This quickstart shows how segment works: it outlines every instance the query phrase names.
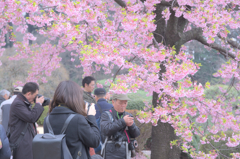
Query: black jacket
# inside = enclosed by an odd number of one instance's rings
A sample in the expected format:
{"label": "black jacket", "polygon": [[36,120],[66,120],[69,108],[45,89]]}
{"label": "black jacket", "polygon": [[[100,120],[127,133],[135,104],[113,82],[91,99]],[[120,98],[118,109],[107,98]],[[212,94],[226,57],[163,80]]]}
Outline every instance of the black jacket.
{"label": "black jacket", "polygon": [[[132,126],[128,127],[127,127],[125,122],[123,118],[118,119],[117,114],[117,113],[114,108],[110,109],[112,110],[113,122],[110,119],[107,113],[105,112],[102,113],[101,118],[100,127],[101,125],[101,132],[103,136],[107,136],[110,138],[115,135],[117,134],[115,133],[121,134],[122,140],[124,141],[128,141],[128,138],[135,138],[139,136],[140,135],[140,131],[138,127],[135,124],[135,122]],[[106,154],[108,153],[112,156],[110,157],[107,156],[106,158],[113,158],[111,159],[120,158],[124,158],[120,155],[126,156],[123,154],[126,154],[125,148],[117,149],[113,148],[114,145],[109,146],[106,146]],[[133,117],[132,114],[128,113],[129,112],[124,112],[123,116],[128,115],[132,117]],[[127,136],[124,131],[125,129],[129,137],[127,137]],[[111,152],[109,152],[108,148],[109,148]],[[117,156],[118,155],[120,156]]]}
{"label": "black jacket", "polygon": [[[67,145],[74,159],[75,158],[76,158],[79,153],[81,155],[81,159],[91,159],[89,152],[89,147],[94,147],[94,148],[98,146],[100,142],[100,132],[97,126],[96,121],[94,116],[90,115],[86,117],[75,112],[66,107],[61,106],[59,107],[55,107],[50,114],[49,119],[52,128],[54,132],[55,135],[60,134],[61,129],[67,118],[70,114],[76,114],[74,118],[72,119],[67,128],[65,133],[66,135],[66,139]],[[44,120],[44,133],[48,133],[48,129]]]}
{"label": "black jacket", "polygon": [[14,101],[13,102],[10,109],[10,116],[9,121],[10,133],[11,135],[9,140],[11,144],[12,144],[16,143],[19,137],[25,126],[29,123],[29,125],[25,134],[21,142],[20,142],[18,147],[14,153],[13,159],[31,159],[33,158],[32,149],[32,141],[37,131],[36,132],[35,122],[38,120],[42,113],[44,109],[41,105],[37,103],[31,110],[30,106],[31,106],[27,99],[21,94],[18,94]]}

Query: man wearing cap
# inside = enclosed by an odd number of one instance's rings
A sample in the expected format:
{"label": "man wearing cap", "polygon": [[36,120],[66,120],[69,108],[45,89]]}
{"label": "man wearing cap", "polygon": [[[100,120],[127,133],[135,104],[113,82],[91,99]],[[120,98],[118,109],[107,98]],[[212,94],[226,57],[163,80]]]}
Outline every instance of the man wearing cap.
{"label": "man wearing cap", "polygon": [[113,94],[112,98],[112,102],[113,108],[107,112],[103,112],[101,116],[101,123],[100,121],[101,131],[102,135],[105,136],[103,147],[104,150],[103,155],[105,159],[129,159],[131,158],[131,154],[129,148],[130,142],[131,144],[131,139],[138,137],[140,135],[140,131],[138,127],[137,127],[134,122],[134,118],[131,113],[125,112],[125,111],[128,101],[130,100],[126,94]]}
{"label": "man wearing cap", "polygon": [[108,103],[106,99],[105,100],[106,94],[106,90],[103,88],[98,88],[96,89],[95,89],[94,93],[96,102],[95,106],[96,112],[95,118],[98,119],[101,115],[102,112],[109,110],[113,107],[113,105]]}
{"label": "man wearing cap", "polygon": [[6,100],[5,101],[1,103],[0,108],[0,125],[1,123],[6,131],[7,131],[9,118],[10,107],[12,103],[17,96],[17,94],[21,93],[22,91],[22,87],[16,87],[13,92],[14,94],[10,99]]}
{"label": "man wearing cap", "polygon": [[[96,102],[95,106],[96,112],[95,119],[96,117],[96,122],[98,126],[99,130],[100,128],[100,119],[102,112],[110,110],[113,106],[113,105],[108,103],[106,99],[106,90],[103,88],[98,88],[94,90],[94,93]],[[95,152],[98,154],[100,154],[101,148],[101,142],[100,144],[96,149],[95,147]]]}

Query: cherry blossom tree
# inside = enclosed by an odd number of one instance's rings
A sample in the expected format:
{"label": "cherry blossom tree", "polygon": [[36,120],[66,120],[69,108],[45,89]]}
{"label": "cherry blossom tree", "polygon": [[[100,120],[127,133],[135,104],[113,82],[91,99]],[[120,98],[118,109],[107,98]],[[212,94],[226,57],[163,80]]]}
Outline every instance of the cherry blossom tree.
{"label": "cherry blossom tree", "polygon": [[[211,142],[225,141],[225,145],[231,150],[238,148],[240,142],[238,110],[233,110],[230,102],[226,104],[224,96],[227,92],[223,90],[223,94],[218,96],[217,100],[205,98],[204,89],[211,87],[209,82],[204,86],[191,81],[191,75],[195,74],[201,65],[194,63],[184,44],[194,39],[209,48],[213,48],[230,60],[214,75],[224,78],[226,83],[230,81],[232,86],[239,91],[239,61],[240,57],[239,46],[239,36],[233,38],[229,29],[236,30],[240,27],[239,0],[121,0],[106,0],[102,1],[92,0],[71,1],[67,0],[2,0],[0,4],[0,30],[0,54],[4,54],[5,35],[11,33],[10,39],[16,52],[14,56],[9,57],[10,60],[26,59],[30,67],[26,81],[19,81],[18,84],[28,81],[47,82],[46,77],[51,75],[52,71],[59,67],[61,59],[59,55],[63,53],[71,52],[72,61],[79,60],[80,64],[75,67],[83,67],[85,75],[90,75],[102,69],[105,73],[113,76],[113,80],[109,80],[111,92],[120,93],[135,92],[140,89],[147,91],[152,98],[152,103],[146,105],[146,109],[139,114],[139,121],[144,123],[152,122],[152,159],[180,158],[181,150],[188,153],[194,158],[215,158],[220,157],[231,158],[240,158],[240,153],[234,152],[227,156]],[[199,145],[210,144],[209,152],[200,151],[192,145],[193,136],[197,136],[201,139]],[[37,36],[28,31],[28,26],[34,26],[39,35],[47,38],[43,43],[36,43]],[[22,40],[17,40],[16,35],[17,31],[23,35]],[[128,74],[119,74],[123,69],[128,70]],[[230,136],[225,135],[228,130],[232,132]],[[111,71],[115,67],[119,68],[117,72]]]}

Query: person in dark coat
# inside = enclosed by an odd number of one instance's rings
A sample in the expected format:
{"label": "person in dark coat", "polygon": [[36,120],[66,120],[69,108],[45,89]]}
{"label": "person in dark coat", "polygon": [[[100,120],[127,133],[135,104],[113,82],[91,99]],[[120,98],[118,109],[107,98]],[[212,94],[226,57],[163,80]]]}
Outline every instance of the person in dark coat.
{"label": "person in dark coat", "polygon": [[[110,110],[113,106],[112,104],[108,103],[106,99],[105,98],[106,94],[106,90],[103,88],[98,88],[94,90],[95,99],[97,103],[95,105],[96,113],[95,118],[98,119],[101,115],[101,111],[103,112],[106,111]],[[101,109],[101,110],[100,112],[99,106]]]}
{"label": "person in dark coat", "polygon": [[[33,82],[29,82],[24,85],[24,86],[22,90],[22,93],[18,94],[11,106],[10,111],[9,126],[10,132],[10,136],[9,138],[11,149],[13,149],[13,159],[33,159],[32,148],[32,141],[37,132],[36,129],[35,122],[38,120],[42,113],[44,109],[42,106],[43,100],[44,102],[44,97],[42,96],[41,98],[37,98],[37,93],[38,95],[39,88],[37,84]],[[33,108],[31,104],[33,103],[36,98],[36,102]],[[24,135],[21,135],[25,128],[26,128]],[[21,139],[21,141],[18,140]],[[19,137],[22,136],[24,137]]]}
{"label": "person in dark coat", "polygon": [[105,146],[103,146],[106,152],[102,155],[104,155],[105,159],[129,159],[131,158],[131,154],[128,148],[130,141],[131,138],[135,138],[139,136],[140,132],[139,128],[135,125],[133,115],[125,111],[129,99],[126,94],[113,94],[112,99],[113,108],[108,112],[111,113],[113,120],[112,122],[107,112],[103,112],[101,116],[101,120],[100,124],[101,128],[101,133],[108,139],[107,142],[104,142]]}
{"label": "person in dark coat", "polygon": [[[49,121],[55,135],[60,134],[63,125],[67,118],[71,114],[76,114],[71,121],[68,126],[65,133],[66,135],[66,142],[68,147],[71,154],[74,159],[79,155],[80,159],[91,159],[89,152],[89,147],[97,147],[100,142],[100,132],[96,124],[95,116],[96,112],[94,105],[91,105],[88,112],[88,107],[86,107],[83,98],[83,92],[80,86],[75,83],[76,82],[70,81],[62,81],[58,86],[54,94],[53,100],[50,105],[50,110]],[[44,134],[49,132],[46,125],[46,121],[44,121]]]}
{"label": "person in dark coat", "polygon": [[11,150],[9,146],[9,141],[6,135],[6,133],[4,128],[1,124],[0,126],[0,144],[1,142],[0,149],[0,159],[10,159],[11,155]]}
{"label": "person in dark coat", "polygon": [[[110,110],[113,106],[112,104],[109,104],[105,98],[106,96],[106,90],[103,88],[98,88],[94,90],[95,100],[98,102],[95,105],[96,113],[95,117],[97,122],[97,124],[100,130],[100,119],[102,112]],[[100,144],[96,149],[95,147],[95,152],[98,154],[100,154],[101,150],[101,145],[103,144]]]}

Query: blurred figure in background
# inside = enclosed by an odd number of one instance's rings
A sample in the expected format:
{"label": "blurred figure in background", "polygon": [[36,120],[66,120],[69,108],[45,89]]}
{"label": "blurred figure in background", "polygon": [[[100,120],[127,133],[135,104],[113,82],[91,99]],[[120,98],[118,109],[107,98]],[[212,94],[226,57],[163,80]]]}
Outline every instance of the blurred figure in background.
{"label": "blurred figure in background", "polygon": [[21,93],[22,91],[22,87],[16,87],[13,92],[14,94],[10,99],[6,100],[5,101],[1,103],[0,108],[0,125],[1,123],[6,131],[8,130],[8,124],[10,111],[10,107],[12,103],[17,96],[17,94]]}
{"label": "blurred figure in background", "polygon": [[0,91],[0,104],[4,101],[8,99],[9,99],[10,95],[10,92],[8,90],[4,89]]}
{"label": "blurred figure in background", "polygon": [[95,78],[94,78],[91,76],[86,76],[82,81],[83,91],[84,89],[83,94],[83,99],[84,101],[89,103],[89,104],[93,103],[95,104],[96,102],[94,98],[91,93],[92,93],[95,87]]}
{"label": "blurred figure in background", "polygon": [[[101,116],[102,112],[110,110],[113,106],[112,104],[109,104],[105,98],[106,98],[106,94],[107,94],[105,89],[103,88],[98,88],[94,90],[94,93],[96,102],[95,107],[96,111],[96,115],[95,116],[98,127],[100,130],[100,124]],[[96,149],[95,147],[95,152],[98,154],[102,153],[101,152],[101,143]]]}
{"label": "blurred figure in background", "polygon": [[9,141],[6,135],[6,133],[2,125],[0,125],[0,159],[10,159],[11,155],[11,150],[9,146]]}

